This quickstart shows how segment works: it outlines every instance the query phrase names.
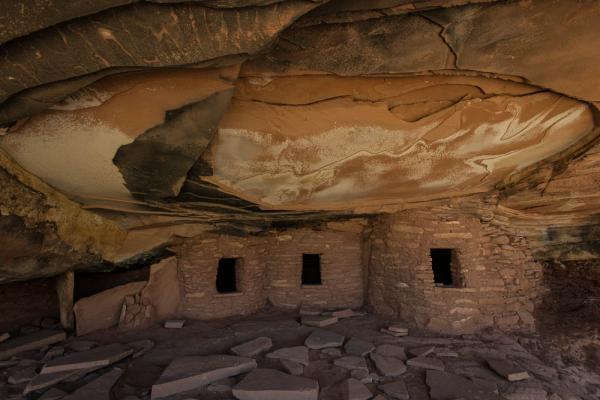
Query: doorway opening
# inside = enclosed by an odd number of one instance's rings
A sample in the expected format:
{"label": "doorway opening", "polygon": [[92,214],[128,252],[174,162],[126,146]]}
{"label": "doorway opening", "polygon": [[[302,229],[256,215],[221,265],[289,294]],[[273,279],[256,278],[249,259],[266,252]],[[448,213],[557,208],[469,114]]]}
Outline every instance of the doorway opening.
{"label": "doorway opening", "polygon": [[460,268],[455,249],[443,248],[434,248],[430,250],[434,280],[435,285],[441,287],[461,287]]}
{"label": "doorway opening", "polygon": [[217,273],[216,284],[216,288],[218,293],[233,293],[238,292],[238,271],[239,259],[233,258],[221,258],[219,261]]}
{"label": "doorway opening", "polygon": [[320,254],[302,254],[302,285],[322,285],[321,274],[321,269]]}

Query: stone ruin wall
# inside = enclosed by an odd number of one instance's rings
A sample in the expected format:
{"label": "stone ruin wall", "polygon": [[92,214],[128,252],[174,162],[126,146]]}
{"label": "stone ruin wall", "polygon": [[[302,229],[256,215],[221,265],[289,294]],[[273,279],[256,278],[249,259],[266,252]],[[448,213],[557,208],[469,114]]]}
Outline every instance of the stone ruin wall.
{"label": "stone ruin wall", "polygon": [[[204,235],[196,238],[185,240],[179,251],[178,259],[179,277],[183,295],[182,313],[185,318],[204,319],[220,318],[236,315],[246,315],[258,311],[266,305],[266,298],[264,286],[266,274],[265,264],[267,248],[264,237],[240,237],[221,235]],[[237,274],[237,281],[238,293],[218,293],[215,285],[216,281],[218,264],[221,258],[237,258],[242,259]]]}
{"label": "stone ruin wall", "polygon": [[[250,314],[262,308],[268,303],[280,308],[294,308],[302,306],[320,308],[360,307],[363,303],[364,283],[362,261],[362,234],[354,232],[338,232],[307,229],[295,229],[279,233],[275,232],[263,237],[238,237],[223,235],[209,235],[185,240],[179,251],[179,277],[183,295],[183,316],[190,318],[207,319]],[[215,286],[218,264],[220,258],[240,258],[237,280],[238,293],[218,293]],[[302,256],[303,252],[321,254],[321,285],[301,285]]]}
{"label": "stone ruin wall", "polygon": [[[525,238],[516,236],[491,223],[482,223],[477,217],[440,212],[410,211],[376,218],[364,235],[364,227],[342,223],[336,230],[294,229],[274,232],[262,237],[236,237],[224,235],[205,235],[185,240],[179,250],[178,261],[179,279],[183,294],[182,315],[188,318],[208,319],[251,314],[270,304],[279,308],[358,308],[365,304],[375,313],[396,314],[418,326],[436,331],[455,332],[469,332],[489,325],[512,331],[529,331],[534,328],[533,312],[542,295],[542,266],[534,261]],[[434,283],[430,251],[433,247],[455,249],[454,270],[460,284],[452,288],[437,287]],[[218,262],[221,257],[241,259],[238,272],[238,292],[221,294],[215,287]],[[302,253],[317,253],[321,255],[321,269],[322,285],[301,285]]]}
{"label": "stone ruin wall", "polygon": [[[441,332],[467,332],[488,326],[496,326],[504,330],[517,331],[531,331],[534,327],[533,311],[541,296],[542,288],[542,266],[534,261],[525,238],[510,235],[491,223],[482,223],[477,217],[419,211],[412,211],[389,216],[382,216],[375,220],[371,235],[371,257],[369,272],[368,304],[375,312],[385,314],[397,314],[419,326]],[[430,252],[431,248],[444,248],[455,249],[459,264],[461,287],[448,288],[435,287]]]}
{"label": "stone ruin wall", "polygon": [[[275,306],[289,308],[303,307],[320,309],[331,308],[357,308],[362,306],[364,302],[364,294],[362,256],[362,234],[353,232],[331,231],[319,231],[307,229],[299,229],[270,236],[267,267],[268,273],[267,291],[270,302]],[[301,285],[302,259],[302,253],[313,253],[321,255],[321,285]]]}

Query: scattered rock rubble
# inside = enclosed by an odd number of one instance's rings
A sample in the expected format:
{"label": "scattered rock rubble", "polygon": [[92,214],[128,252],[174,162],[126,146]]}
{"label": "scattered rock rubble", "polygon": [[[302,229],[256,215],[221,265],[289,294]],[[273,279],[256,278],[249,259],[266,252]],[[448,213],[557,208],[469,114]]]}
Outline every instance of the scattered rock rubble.
{"label": "scattered rock rubble", "polygon": [[[173,334],[156,327],[147,329],[148,334],[153,332],[161,342],[149,339],[120,340],[126,344],[67,339],[65,332],[43,330],[11,338],[0,345],[4,359],[0,364],[3,380],[0,384],[0,399],[22,400],[31,393],[32,399],[49,400],[213,400],[234,398],[240,400],[398,400],[415,399],[450,400],[593,400],[600,394],[600,377],[596,375],[575,375],[570,368],[555,369],[529,353],[513,339],[497,331],[487,331],[480,334],[455,337],[430,337],[416,335],[401,325],[388,325],[382,330],[378,317],[345,312],[349,317],[327,328],[291,324],[285,315],[269,320],[255,320],[234,323],[227,330],[215,323],[189,323]],[[150,384],[139,386],[136,380],[148,374],[145,370],[152,370]],[[132,331],[106,331],[113,339]],[[197,344],[204,346],[201,355],[193,355]],[[212,347],[214,354],[204,353]],[[219,343],[227,343],[225,350]]]}

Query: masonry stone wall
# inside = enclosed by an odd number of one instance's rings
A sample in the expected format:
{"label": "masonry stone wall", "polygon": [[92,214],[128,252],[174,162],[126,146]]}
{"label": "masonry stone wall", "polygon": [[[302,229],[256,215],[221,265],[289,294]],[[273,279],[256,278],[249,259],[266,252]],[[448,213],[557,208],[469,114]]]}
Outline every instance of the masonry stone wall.
{"label": "masonry stone wall", "polygon": [[[268,293],[269,301],[276,306],[288,308],[302,307],[321,308],[330,308],[359,307],[363,305],[364,296],[362,252],[362,233],[354,231],[343,231],[298,229],[275,234],[270,238],[268,254]],[[302,271],[302,253],[320,254],[322,285],[302,285],[301,277]]]}
{"label": "masonry stone wall", "polygon": [[[183,295],[182,313],[187,318],[207,319],[249,314],[259,310],[269,303],[278,308],[295,308],[303,306],[327,309],[351,307],[357,308],[363,305],[365,289],[362,255],[362,235],[363,225],[354,223],[332,223],[333,229],[293,229],[282,231],[273,231],[269,235],[243,238],[223,235],[205,235],[185,240],[178,250],[179,279]],[[215,286],[219,258],[239,258],[238,293],[219,294]],[[302,285],[302,257],[304,253],[319,254],[321,265],[321,285]]]}
{"label": "masonry stone wall", "polygon": [[[419,326],[441,332],[468,332],[488,326],[496,326],[505,330],[532,330],[534,322],[532,312],[540,296],[542,273],[542,267],[532,259],[526,239],[507,234],[502,228],[491,223],[482,223],[478,218],[449,212],[411,211],[393,215],[381,216],[374,221],[370,241],[371,246],[369,267],[368,303],[374,312],[386,314],[395,314]],[[455,249],[454,267],[458,269],[460,287],[437,287],[434,282],[430,252],[431,248],[444,248]]]}
{"label": "masonry stone wall", "polygon": [[[183,295],[182,305],[183,315],[188,318],[201,319],[221,318],[236,315],[245,315],[253,313],[263,308],[266,304],[266,295],[264,289],[264,285],[266,277],[265,260],[267,247],[266,238],[262,237],[240,237],[221,235],[202,235],[204,236],[186,240],[180,248],[178,258],[179,278]],[[235,258],[240,259],[236,267],[237,279],[237,292],[231,293],[217,293],[216,282],[218,265],[221,258]]]}

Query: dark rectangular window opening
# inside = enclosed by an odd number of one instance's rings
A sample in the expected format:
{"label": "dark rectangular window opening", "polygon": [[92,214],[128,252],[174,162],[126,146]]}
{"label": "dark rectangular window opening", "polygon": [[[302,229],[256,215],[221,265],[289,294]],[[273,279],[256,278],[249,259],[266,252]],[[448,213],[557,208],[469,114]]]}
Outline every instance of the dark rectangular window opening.
{"label": "dark rectangular window opening", "polygon": [[234,258],[221,258],[219,261],[217,273],[216,284],[216,288],[218,293],[233,293],[237,292],[237,273],[238,259]]}
{"label": "dark rectangular window opening", "polygon": [[456,251],[453,249],[439,248],[437,249],[430,249],[430,252],[435,285],[442,287],[460,287],[459,269],[458,260],[456,256]]}
{"label": "dark rectangular window opening", "polygon": [[322,285],[321,275],[321,271],[320,254],[302,254],[302,285]]}

